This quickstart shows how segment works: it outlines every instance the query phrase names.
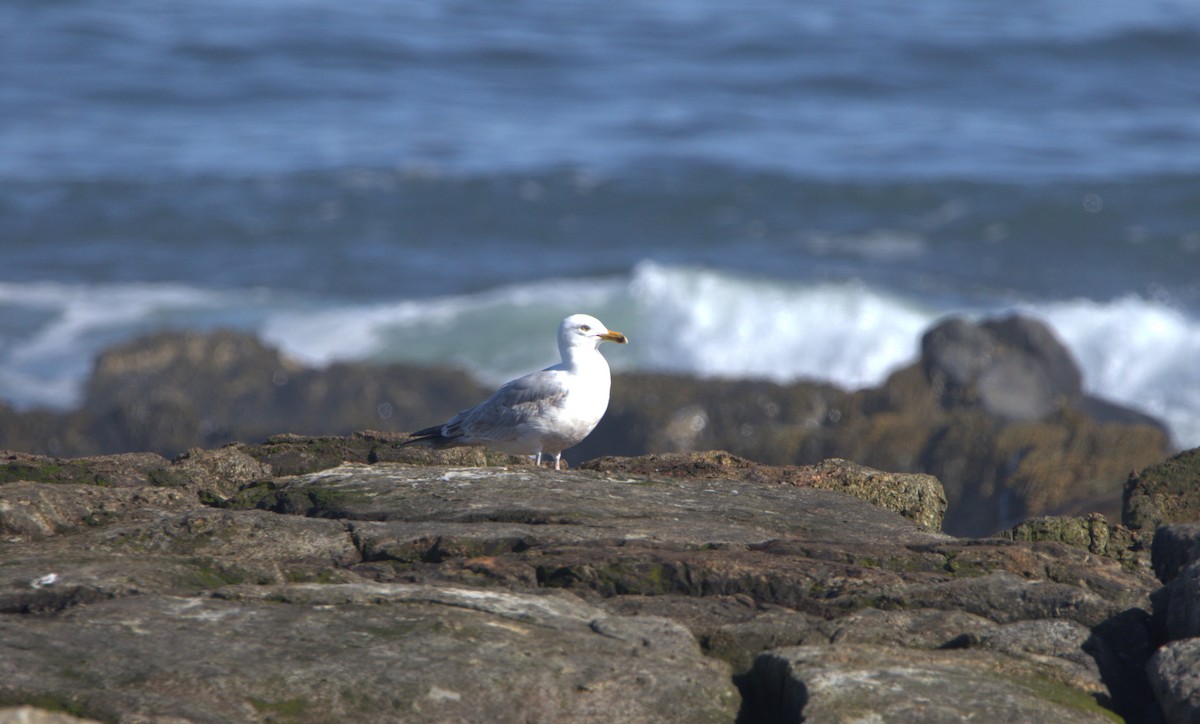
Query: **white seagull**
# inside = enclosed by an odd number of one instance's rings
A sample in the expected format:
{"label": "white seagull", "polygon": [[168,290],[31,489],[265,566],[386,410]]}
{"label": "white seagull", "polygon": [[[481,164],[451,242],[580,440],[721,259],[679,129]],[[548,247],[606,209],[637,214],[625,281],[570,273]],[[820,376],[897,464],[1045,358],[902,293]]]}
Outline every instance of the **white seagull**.
{"label": "white seagull", "polygon": [[558,330],[558,345],[563,362],[506,383],[482,403],[460,412],[448,421],[413,433],[402,445],[426,444],[438,449],[469,445],[480,445],[511,454],[534,456],[539,466],[543,455],[554,455],[555,470],[559,470],[562,451],[580,442],[595,428],[607,409],[611,383],[609,365],[598,348],[604,340],[624,344],[629,341],[623,334],[609,330],[597,318],[584,314],[575,314],[563,319]]}

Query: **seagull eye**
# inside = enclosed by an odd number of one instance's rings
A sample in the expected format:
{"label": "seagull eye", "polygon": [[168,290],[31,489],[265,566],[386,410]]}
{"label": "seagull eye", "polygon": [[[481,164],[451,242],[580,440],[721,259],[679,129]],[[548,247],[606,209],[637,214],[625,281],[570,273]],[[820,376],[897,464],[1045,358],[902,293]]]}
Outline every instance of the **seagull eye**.
{"label": "seagull eye", "polygon": [[589,332],[591,328],[589,327],[591,326],[584,324],[586,325],[581,325],[580,329],[584,332]]}

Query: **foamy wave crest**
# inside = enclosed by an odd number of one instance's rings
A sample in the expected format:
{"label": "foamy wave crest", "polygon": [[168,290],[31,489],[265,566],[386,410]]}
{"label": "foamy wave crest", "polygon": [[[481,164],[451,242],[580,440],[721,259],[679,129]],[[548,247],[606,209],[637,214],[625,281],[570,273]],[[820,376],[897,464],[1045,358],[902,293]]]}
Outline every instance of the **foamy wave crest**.
{"label": "foamy wave crest", "polygon": [[[880,384],[889,372],[917,358],[920,335],[942,315],[965,312],[976,318],[1011,312],[1012,307],[968,310],[936,308],[856,282],[805,282],[742,276],[718,270],[643,262],[626,275],[518,283],[477,293],[418,300],[350,303],[267,290],[220,290],[158,284],[90,285],[0,283],[0,399],[22,408],[41,406],[67,408],[77,405],[94,357],[105,347],[160,328],[236,328],[254,332],[299,361],[318,366],[341,361],[411,362],[460,366],[492,384],[558,361],[553,330],[563,315],[589,311],[631,337],[632,344],[606,353],[615,370],[658,370],[712,377],[825,380],[850,388]],[[1040,317],[1053,328],[1079,361],[1087,391],[1156,415],[1169,425],[1178,444],[1190,448],[1200,441],[1200,321],[1160,302],[1127,297],[1106,302],[1064,301],[1018,306],[1016,311]]]}
{"label": "foamy wave crest", "polygon": [[103,348],[136,335],[164,327],[255,326],[254,311],[262,308],[259,292],[230,293],[174,284],[133,283],[129,284],[68,284],[52,282],[0,283],[0,398],[19,407],[69,407],[78,403],[82,386],[94,359]]}
{"label": "foamy wave crest", "polygon": [[646,348],[639,360],[648,368],[723,377],[757,377],[783,382],[804,378],[829,380],[850,388],[877,383],[895,368],[914,359],[920,334],[936,315],[910,301],[889,295],[856,282],[806,284],[738,277],[712,270],[666,267],[645,262],[636,268],[630,286],[637,309],[639,331],[646,339]]}
{"label": "foamy wave crest", "polygon": [[294,311],[274,316],[262,331],[266,339],[309,365],[346,360],[407,361],[458,365],[493,383],[558,360],[553,331],[559,319],[576,311],[590,312],[631,337],[634,344],[607,354],[615,370],[645,369],[724,377],[756,377],[786,382],[802,378],[820,378],[851,387],[876,383],[895,367],[912,360],[920,333],[934,314],[857,283],[805,285],[738,276],[712,270],[666,266],[645,261],[628,276],[586,280],[555,280],[509,286],[475,294],[383,304]]}
{"label": "foamy wave crest", "polygon": [[383,303],[340,305],[294,309],[275,314],[262,329],[264,339],[299,360],[313,365],[362,360],[382,362],[399,361],[455,365],[471,371],[484,380],[495,382],[554,362],[557,354],[554,332],[560,319],[574,312],[587,311],[612,320],[622,316],[624,279],[549,280],[501,287],[479,293]]}
{"label": "foamy wave crest", "polygon": [[1075,356],[1082,370],[1085,388],[1091,393],[1125,404],[1159,417],[1172,429],[1176,443],[1186,448],[1200,445],[1200,335],[1200,322],[1165,304],[1132,296],[1105,302],[1081,300],[1053,303],[1023,311],[1041,316],[1052,326]]}

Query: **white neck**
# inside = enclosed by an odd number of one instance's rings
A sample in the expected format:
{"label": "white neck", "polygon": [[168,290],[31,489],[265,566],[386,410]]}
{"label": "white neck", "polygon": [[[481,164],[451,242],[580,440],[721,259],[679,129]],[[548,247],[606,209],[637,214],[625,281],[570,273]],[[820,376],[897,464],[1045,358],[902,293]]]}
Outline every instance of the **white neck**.
{"label": "white neck", "polygon": [[606,360],[596,347],[588,346],[564,346],[560,351],[562,358],[561,368],[568,371],[575,372],[583,368],[591,368],[602,367],[608,370],[608,365]]}

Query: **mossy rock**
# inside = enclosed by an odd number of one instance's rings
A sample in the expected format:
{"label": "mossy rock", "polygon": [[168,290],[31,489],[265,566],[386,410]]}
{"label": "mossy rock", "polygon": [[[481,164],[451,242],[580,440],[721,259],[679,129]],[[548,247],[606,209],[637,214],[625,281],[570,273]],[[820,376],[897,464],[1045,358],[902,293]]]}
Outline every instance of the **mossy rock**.
{"label": "mossy rock", "polygon": [[152,477],[169,467],[168,461],[160,456],[150,453],[132,453],[67,459],[13,452],[0,454],[0,484],[21,481],[48,483],[59,483],[125,487],[149,484]]}
{"label": "mossy rock", "polygon": [[1147,552],[1141,538],[1125,526],[1110,524],[1102,514],[1094,513],[1084,517],[1052,516],[1032,518],[1021,523],[1000,535],[1004,539],[1022,542],[1057,542],[1117,560],[1124,564],[1136,567],[1142,567],[1148,564]]}
{"label": "mossy rock", "polygon": [[1123,497],[1123,523],[1131,529],[1153,530],[1160,525],[1171,523],[1184,523],[1200,521],[1200,448],[1196,448],[1177,455],[1161,463],[1145,468],[1139,473],[1131,474],[1126,484]]}
{"label": "mossy rock", "polygon": [[527,457],[509,455],[478,447],[462,447],[445,450],[434,450],[425,446],[401,447],[409,436],[403,433],[371,431],[361,431],[348,436],[309,436],[286,434],[271,436],[265,443],[241,446],[242,450],[260,462],[269,465],[276,476],[300,475],[334,468],[346,462],[368,464],[384,462],[396,462],[420,465],[512,466],[531,464]]}

